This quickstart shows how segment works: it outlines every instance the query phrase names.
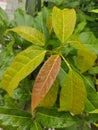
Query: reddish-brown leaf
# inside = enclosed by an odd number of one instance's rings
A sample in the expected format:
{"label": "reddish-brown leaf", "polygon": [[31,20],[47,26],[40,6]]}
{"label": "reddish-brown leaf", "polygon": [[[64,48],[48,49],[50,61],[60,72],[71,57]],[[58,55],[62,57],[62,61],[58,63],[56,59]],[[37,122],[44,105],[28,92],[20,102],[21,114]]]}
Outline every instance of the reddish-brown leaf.
{"label": "reddish-brown leaf", "polygon": [[33,112],[35,108],[39,105],[40,102],[45,96],[48,92],[52,85],[54,81],[55,80],[60,68],[61,58],[57,55],[52,55],[44,64],[39,73],[36,79],[33,87],[32,96],[32,104],[31,102],[32,112]]}

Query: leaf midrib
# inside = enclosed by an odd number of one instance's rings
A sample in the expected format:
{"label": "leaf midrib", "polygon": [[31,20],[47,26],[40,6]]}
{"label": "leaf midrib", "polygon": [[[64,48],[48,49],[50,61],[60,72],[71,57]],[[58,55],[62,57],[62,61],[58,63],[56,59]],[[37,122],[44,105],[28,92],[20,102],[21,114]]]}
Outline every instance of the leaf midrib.
{"label": "leaf midrib", "polygon": [[42,90],[46,83],[48,78],[50,75],[51,71],[52,71],[56,61],[57,61],[57,60],[59,56],[57,54],[57,58],[55,59],[53,64],[52,65],[51,69],[48,74],[44,83],[43,86],[40,91],[42,91]]}
{"label": "leaf midrib", "polygon": [[66,118],[69,118],[69,116],[67,117],[57,117],[52,115],[50,116],[40,112],[38,112],[39,115],[48,117],[49,118],[61,119],[66,120]]}
{"label": "leaf midrib", "polygon": [[[21,68],[20,71],[19,70],[13,78],[12,76],[12,79],[9,83],[8,87],[7,87],[8,89],[11,83],[12,81],[13,83],[13,80],[18,76],[16,75],[20,75],[18,74],[22,72],[23,69],[24,71],[25,66],[24,64],[24,67]],[[27,63],[26,66],[27,66],[33,61],[31,60],[35,61],[39,56],[40,58],[40,55],[42,55],[47,51],[43,51],[43,52],[34,58],[30,60],[31,61]],[[20,80],[19,79],[19,81],[20,81]]]}

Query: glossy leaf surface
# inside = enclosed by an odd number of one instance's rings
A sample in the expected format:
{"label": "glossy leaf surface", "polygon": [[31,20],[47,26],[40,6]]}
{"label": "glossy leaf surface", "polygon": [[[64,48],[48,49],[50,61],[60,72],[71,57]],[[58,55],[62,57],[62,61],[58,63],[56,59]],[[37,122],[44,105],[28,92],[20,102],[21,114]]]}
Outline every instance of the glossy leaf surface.
{"label": "glossy leaf surface", "polygon": [[76,21],[76,14],[74,9],[66,9],[60,10],[59,8],[55,7],[53,8],[52,21],[54,32],[55,32],[57,36],[61,41],[62,42],[64,43],[71,35],[74,29]]}
{"label": "glossy leaf surface", "polygon": [[84,83],[82,79],[79,75],[78,73],[77,73],[73,70],[69,70],[69,72],[63,84],[61,89],[60,100],[60,111],[69,111],[75,114],[80,114],[84,109],[84,105],[86,98],[86,91]]}
{"label": "glossy leaf surface", "polygon": [[43,61],[45,54],[46,51],[38,47],[32,46],[28,48],[17,55],[14,60],[10,67],[6,70],[3,76],[2,83],[2,88],[8,92],[10,96],[12,96],[13,90],[18,86],[19,82],[32,72],[39,64]]}
{"label": "glossy leaf surface", "polygon": [[17,26],[17,27],[7,30],[7,32],[10,31],[12,31],[16,33],[26,40],[33,43],[34,44],[42,46],[45,45],[45,38],[43,34],[36,29],[28,26]]}
{"label": "glossy leaf surface", "polygon": [[32,113],[34,110],[39,104],[42,99],[44,99],[44,98],[48,92],[52,85],[55,80],[60,68],[60,64],[61,60],[59,56],[57,55],[52,55],[44,64],[39,73],[36,79],[33,87],[32,96],[32,105],[31,103],[32,109]]}
{"label": "glossy leaf surface", "polygon": [[24,126],[30,126],[30,125],[32,122],[32,117],[30,113],[20,110],[16,109],[12,109],[0,107],[0,124],[4,126],[10,126],[10,125],[14,127],[22,126],[26,127]]}
{"label": "glossy leaf surface", "polygon": [[59,83],[57,79],[52,86],[49,91],[41,102],[40,105],[40,106],[47,107],[51,107],[55,104],[57,97],[59,87]]}
{"label": "glossy leaf surface", "polygon": [[63,112],[58,112],[57,109],[47,109],[43,108],[39,110],[38,111],[36,114],[36,120],[42,125],[47,127],[48,128],[63,128],[71,126],[77,122],[77,121],[76,117],[71,116],[69,113]]}

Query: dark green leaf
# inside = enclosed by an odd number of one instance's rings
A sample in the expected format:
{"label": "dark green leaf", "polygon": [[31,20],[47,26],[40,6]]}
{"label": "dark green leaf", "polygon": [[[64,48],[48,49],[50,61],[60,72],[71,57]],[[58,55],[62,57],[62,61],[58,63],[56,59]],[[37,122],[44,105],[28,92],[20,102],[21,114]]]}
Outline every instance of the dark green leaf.
{"label": "dark green leaf", "polygon": [[58,112],[57,109],[49,109],[41,108],[43,109],[39,109],[36,114],[36,119],[42,126],[46,126],[48,128],[60,128],[69,127],[76,123],[77,120],[76,117],[71,116],[69,113],[65,112]]}
{"label": "dark green leaf", "polygon": [[4,126],[9,126],[10,125],[14,127],[22,126],[26,127],[24,126],[30,126],[28,125],[32,124],[32,117],[30,113],[20,110],[16,109],[12,109],[1,107],[0,108],[0,124]]}
{"label": "dark green leaf", "polygon": [[91,123],[92,122],[93,123],[94,122],[98,122],[98,114],[89,114],[86,118],[85,116],[85,120]]}
{"label": "dark green leaf", "polygon": [[[85,77],[84,78],[85,83],[87,92],[87,99],[90,100],[85,103],[87,103],[86,106],[85,111],[89,112],[95,109],[98,109],[98,95],[96,91],[92,86],[92,85],[89,80]],[[89,108],[88,106],[89,104]]]}

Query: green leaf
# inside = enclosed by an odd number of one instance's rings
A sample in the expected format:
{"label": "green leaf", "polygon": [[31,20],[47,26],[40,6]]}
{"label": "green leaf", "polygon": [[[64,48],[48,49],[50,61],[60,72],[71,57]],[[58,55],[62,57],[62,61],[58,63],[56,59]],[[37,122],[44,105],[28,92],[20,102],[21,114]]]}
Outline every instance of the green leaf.
{"label": "green leaf", "polygon": [[87,96],[88,102],[86,102],[86,106],[85,110],[86,112],[90,112],[96,109],[98,109],[98,95],[96,91],[92,86],[92,85],[89,80],[85,77],[84,78],[85,84],[87,92]]}
{"label": "green leaf", "polygon": [[17,26],[17,27],[10,29],[7,30],[7,32],[12,31],[16,33],[26,40],[33,43],[34,44],[42,46],[45,45],[45,38],[43,34],[36,29],[28,26]]}
{"label": "green leaf", "polygon": [[97,42],[98,42],[97,40],[95,44],[85,44],[85,47],[92,51],[93,52],[97,55],[98,55],[98,46]]}
{"label": "green leaf", "polygon": [[41,100],[40,106],[46,107],[48,107],[46,108],[51,107],[55,104],[57,97],[58,92],[59,84],[58,80],[56,79],[54,83],[47,94],[42,101]]}
{"label": "green leaf", "polygon": [[8,17],[6,12],[1,8],[0,9],[0,21],[1,19],[4,23],[8,23]]}
{"label": "green leaf", "polygon": [[88,44],[92,44],[90,45],[95,44],[96,44],[97,41],[98,43],[98,40],[95,36],[93,32],[89,31],[85,32],[80,33],[79,38],[84,45]]}
{"label": "green leaf", "polygon": [[83,111],[88,112],[90,112],[96,109],[94,105],[93,105],[89,99],[87,99],[85,103],[85,110]]}
{"label": "green leaf", "polygon": [[66,9],[60,10],[59,8],[55,7],[53,9],[52,17],[52,21],[54,32],[55,32],[57,36],[62,42],[63,43],[70,37],[74,29],[76,21],[76,14],[74,9]]}
{"label": "green leaf", "polygon": [[32,124],[32,115],[30,113],[20,110],[16,109],[12,109],[1,107],[0,108],[0,125],[6,126],[10,126],[9,125],[14,127],[25,126],[23,127],[28,126]]}
{"label": "green leaf", "polygon": [[89,112],[92,113],[97,113],[98,115],[98,109],[94,109],[96,110]]}
{"label": "green leaf", "polygon": [[90,50],[94,52],[96,54],[98,54],[98,43],[97,45],[98,40],[95,36],[93,32],[89,31],[90,32],[82,32],[79,36],[79,38],[84,45],[85,46]]}
{"label": "green leaf", "polygon": [[14,21],[13,21],[16,26],[23,26],[21,25],[29,26],[33,26],[33,17],[29,15],[24,11],[20,9],[17,9],[14,14]]}
{"label": "green leaf", "polygon": [[97,113],[95,114],[96,113],[92,114],[89,113],[89,115],[85,117],[85,119],[86,121],[91,123],[98,122],[98,114]]}
{"label": "green leaf", "polygon": [[91,51],[86,48],[77,38],[78,37],[73,37],[72,39],[74,40],[70,41],[70,44],[76,48],[77,50],[77,56],[73,59],[75,59],[75,65],[78,66],[76,67],[80,69],[81,73],[85,72],[86,71],[93,66],[97,57],[97,55]]}
{"label": "green leaf", "polygon": [[3,128],[0,130],[18,130],[17,127],[8,126],[4,126],[0,125],[0,128]]}
{"label": "green leaf", "polygon": [[95,66],[91,68],[89,70],[90,75],[91,74],[98,74],[98,66]]}
{"label": "green leaf", "polygon": [[93,9],[95,10],[92,10],[89,12],[98,13],[98,9]]}
{"label": "green leaf", "polygon": [[79,122],[76,124],[72,126],[65,129],[63,130],[91,130],[91,127],[88,122],[85,122],[85,121],[81,119],[80,122]]}
{"label": "green leaf", "polygon": [[32,46],[23,51],[18,54],[15,58],[13,62],[9,68],[7,69],[3,75],[2,84],[2,88],[8,92],[10,96],[12,96],[13,90],[18,86],[19,82],[32,72],[35,68],[36,69],[37,66],[43,61],[46,51],[38,47]]}
{"label": "green leaf", "polygon": [[42,129],[38,122],[34,121],[34,123],[31,127],[30,130],[42,130]]}
{"label": "green leaf", "polygon": [[50,16],[50,10],[49,9],[44,7],[45,8],[42,8],[41,12],[37,13],[39,14],[34,18],[34,28],[38,29],[39,31],[43,33],[46,39],[48,39],[49,35],[48,29],[47,26],[47,22]]}
{"label": "green leaf", "polygon": [[77,26],[75,30],[75,34],[79,34],[82,30],[83,32],[83,30],[85,27],[87,23],[85,20],[81,22],[77,25]]}
{"label": "green leaf", "polygon": [[67,74],[61,66],[58,76],[59,80],[61,87],[66,78]]}
{"label": "green leaf", "polygon": [[85,86],[83,80],[78,73],[77,73],[71,69],[70,69],[68,74],[63,84],[61,89],[60,100],[60,111],[69,111],[75,114],[80,114],[84,109],[84,105],[86,98],[86,91]]}
{"label": "green leaf", "polygon": [[31,102],[32,109],[32,113],[33,113],[35,108],[39,105],[40,101],[42,101],[52,86],[54,81],[55,81],[57,75],[59,71],[61,62],[61,57],[60,59],[59,55],[52,55],[44,64],[41,69],[36,79],[33,87],[32,96],[32,104]]}
{"label": "green leaf", "polygon": [[8,67],[12,61],[15,55],[13,51],[13,45],[14,41],[12,41],[6,44],[8,45],[4,48],[2,46],[2,49],[0,49],[1,53],[0,54],[0,87],[1,89],[1,84],[2,76],[4,72]]}
{"label": "green leaf", "polygon": [[36,119],[42,126],[46,126],[48,128],[62,128],[69,127],[76,123],[77,122],[77,118],[70,115],[69,113],[65,112],[58,112],[57,109],[49,109],[41,108],[43,109],[38,109],[38,112],[36,114]]}

